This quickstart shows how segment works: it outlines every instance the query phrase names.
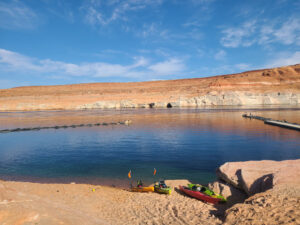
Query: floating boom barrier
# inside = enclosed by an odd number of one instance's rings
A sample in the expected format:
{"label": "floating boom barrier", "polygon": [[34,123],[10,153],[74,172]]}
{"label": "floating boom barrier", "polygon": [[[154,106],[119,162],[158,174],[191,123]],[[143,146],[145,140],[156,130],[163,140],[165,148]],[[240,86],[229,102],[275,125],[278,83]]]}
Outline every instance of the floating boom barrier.
{"label": "floating boom barrier", "polygon": [[14,132],[31,131],[35,131],[49,129],[65,129],[70,128],[87,127],[100,126],[119,125],[129,125],[133,122],[130,120],[124,120],[126,121],[118,122],[112,122],[108,123],[104,122],[103,123],[85,124],[66,125],[56,126],[37,127],[26,128],[22,128],[6,129],[0,130],[0,133],[9,133]]}
{"label": "floating boom barrier", "polygon": [[289,129],[297,130],[300,131],[300,125],[296,123],[291,123],[284,120],[283,121],[279,120],[274,120],[270,118],[267,118],[259,116],[244,114],[241,116],[245,118],[255,119],[259,120],[264,121],[265,124],[267,124],[281,127]]}

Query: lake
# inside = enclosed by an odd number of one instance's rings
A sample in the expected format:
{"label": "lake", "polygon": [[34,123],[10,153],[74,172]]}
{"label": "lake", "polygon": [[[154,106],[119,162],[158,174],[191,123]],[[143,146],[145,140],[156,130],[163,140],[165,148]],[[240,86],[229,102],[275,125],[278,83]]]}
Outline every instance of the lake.
{"label": "lake", "polygon": [[[300,158],[300,132],[273,126],[266,125],[261,121],[242,118],[242,114],[246,112],[275,119],[285,119],[290,122],[300,123],[300,109],[278,108],[274,107],[264,108],[235,108],[218,107],[214,108],[188,109],[134,109],[112,110],[35,112],[0,112],[0,130],[9,128],[79,124],[84,123],[113,122],[123,121],[128,119],[132,121],[131,126],[115,125],[61,129],[51,129],[36,131],[17,132],[0,134],[0,179],[42,182],[60,182],[64,183],[75,182],[122,186],[127,186],[130,181],[127,176],[128,171],[132,170],[132,182],[141,179],[149,184],[158,179],[186,179],[199,183],[205,183],[215,180],[215,170],[225,162],[234,161],[261,160],[280,160]],[[153,176],[154,167],[157,171],[157,175]]]}

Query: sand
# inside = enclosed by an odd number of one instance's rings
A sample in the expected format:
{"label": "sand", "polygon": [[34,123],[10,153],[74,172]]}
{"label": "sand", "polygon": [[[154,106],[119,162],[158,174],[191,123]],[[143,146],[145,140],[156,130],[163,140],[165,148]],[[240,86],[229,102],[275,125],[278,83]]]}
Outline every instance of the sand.
{"label": "sand", "polygon": [[226,220],[225,224],[267,224],[294,224],[292,225],[300,224],[300,186],[280,185],[266,192],[260,193],[253,196],[246,200],[244,204],[238,204],[227,210],[226,215]]}
{"label": "sand", "polygon": [[[216,210],[214,206],[183,195],[175,190],[171,195],[166,195],[154,193],[137,193],[131,192],[117,188],[82,184],[45,184],[21,182],[16,182],[0,181],[0,224],[41,224],[45,225],[52,224],[149,224],[220,224],[221,220],[214,216],[212,212]],[[189,181],[172,181],[171,185],[186,183]]]}
{"label": "sand", "polygon": [[[300,224],[300,187],[285,185],[280,185],[268,191],[254,195],[249,198],[243,203],[234,205],[225,212],[226,208],[226,204],[217,206],[211,205],[181,194],[176,188],[171,195],[167,195],[154,193],[136,193],[117,188],[96,185],[80,184],[46,184],[23,182],[0,181],[0,224],[14,225],[31,224],[41,224],[45,225],[64,224],[85,225],[96,224],[214,224]],[[169,184],[175,186],[189,182],[181,180],[182,181],[169,181]]]}
{"label": "sand", "polygon": [[[178,191],[178,186],[188,184],[189,180],[170,180],[165,183],[174,188],[171,195],[152,193],[144,193],[130,192],[128,189],[97,185],[68,183],[42,183],[7,181],[0,180],[0,224],[14,225],[41,224],[45,225],[60,224],[134,224],[234,224],[300,224],[300,197],[299,176],[290,176],[299,164],[299,160],[274,162],[272,169],[274,176],[273,188],[250,196],[244,201],[229,202],[225,204],[213,205],[189,197]],[[291,168],[283,171],[289,179],[278,180],[275,176],[283,164]],[[246,165],[250,162],[239,162],[240,167]],[[264,165],[265,161],[256,161],[257,165]],[[226,196],[237,192],[230,192]]]}

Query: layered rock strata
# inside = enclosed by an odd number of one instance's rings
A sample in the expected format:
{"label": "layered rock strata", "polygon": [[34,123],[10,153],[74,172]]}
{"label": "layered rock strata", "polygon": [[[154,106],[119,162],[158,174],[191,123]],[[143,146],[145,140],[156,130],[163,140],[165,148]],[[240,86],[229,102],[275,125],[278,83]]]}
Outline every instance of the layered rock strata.
{"label": "layered rock strata", "polygon": [[236,74],[202,78],[176,80],[144,82],[122,83],[98,83],[56,86],[44,86],[22,87],[0,90],[0,111],[51,110],[74,110],[97,109],[132,108],[190,107],[217,106],[223,105],[228,106],[257,105],[300,105],[300,64],[292,66],[262,70],[252,71]]}

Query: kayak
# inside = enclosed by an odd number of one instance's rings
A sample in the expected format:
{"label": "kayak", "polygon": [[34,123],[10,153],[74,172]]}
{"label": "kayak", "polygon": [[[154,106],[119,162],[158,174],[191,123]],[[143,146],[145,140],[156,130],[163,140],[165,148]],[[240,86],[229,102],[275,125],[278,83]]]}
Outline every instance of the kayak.
{"label": "kayak", "polygon": [[214,191],[213,191],[207,187],[204,186],[199,184],[188,184],[188,188],[191,190],[196,191],[198,191],[211,197],[220,199],[220,202],[226,202],[227,200],[226,198],[221,195],[214,193]]}
{"label": "kayak", "polygon": [[169,194],[170,196],[172,189],[171,187],[163,188],[155,185],[154,188],[155,192],[166,194]]}
{"label": "kayak", "polygon": [[166,194],[169,194],[170,196],[172,188],[171,187],[166,185],[164,181],[159,181],[159,183],[154,185],[154,188],[155,192]]}
{"label": "kayak", "polygon": [[133,192],[154,192],[154,187],[132,187],[131,190]]}
{"label": "kayak", "polygon": [[197,199],[210,203],[216,204],[220,202],[221,200],[221,199],[209,196],[199,191],[195,191],[190,189],[190,188],[183,186],[179,186],[179,189],[186,194]]}

